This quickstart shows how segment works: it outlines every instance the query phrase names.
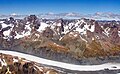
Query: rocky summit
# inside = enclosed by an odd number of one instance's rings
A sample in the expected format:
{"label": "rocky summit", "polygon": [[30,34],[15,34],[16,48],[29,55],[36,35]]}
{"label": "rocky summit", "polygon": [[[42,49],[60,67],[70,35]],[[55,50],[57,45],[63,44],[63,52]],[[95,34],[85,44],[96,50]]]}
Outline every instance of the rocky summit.
{"label": "rocky summit", "polygon": [[[90,19],[83,18],[79,19],[61,19],[63,18],[57,19],[41,19],[34,15],[30,15],[22,19],[16,19],[12,17],[11,17],[7,19],[0,19],[0,49],[3,49],[14,50],[27,53],[36,55],[41,57],[62,61],[60,60],[67,62],[69,58],[79,60],[82,58],[105,57],[115,56],[119,56],[120,52],[120,21],[101,21]],[[65,58],[64,60],[62,59]]]}
{"label": "rocky summit", "polygon": [[4,54],[0,53],[0,74],[60,74],[58,71],[52,68],[46,67],[47,66],[43,66],[34,62],[27,60],[26,59],[15,56],[10,55],[6,54]]}

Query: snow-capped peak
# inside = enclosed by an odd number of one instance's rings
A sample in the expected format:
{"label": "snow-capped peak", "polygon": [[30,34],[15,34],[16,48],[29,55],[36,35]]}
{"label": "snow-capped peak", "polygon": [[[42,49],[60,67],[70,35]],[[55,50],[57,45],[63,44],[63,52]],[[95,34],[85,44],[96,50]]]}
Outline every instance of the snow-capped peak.
{"label": "snow-capped peak", "polygon": [[19,14],[16,13],[12,13],[11,16],[15,16]]}

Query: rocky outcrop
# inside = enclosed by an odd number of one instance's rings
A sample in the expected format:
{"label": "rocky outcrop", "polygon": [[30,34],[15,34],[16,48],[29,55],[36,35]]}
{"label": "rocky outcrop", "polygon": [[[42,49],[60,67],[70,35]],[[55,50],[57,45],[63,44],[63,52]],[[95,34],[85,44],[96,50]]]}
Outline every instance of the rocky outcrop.
{"label": "rocky outcrop", "polygon": [[34,62],[26,60],[26,59],[15,56],[4,54],[0,53],[0,74],[59,74],[59,72],[54,69],[52,69],[48,67],[43,66]]}

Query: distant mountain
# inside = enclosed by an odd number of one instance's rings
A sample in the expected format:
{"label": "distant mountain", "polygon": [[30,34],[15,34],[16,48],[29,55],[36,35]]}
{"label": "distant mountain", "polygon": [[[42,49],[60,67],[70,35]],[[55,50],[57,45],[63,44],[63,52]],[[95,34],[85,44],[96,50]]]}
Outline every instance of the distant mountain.
{"label": "distant mountain", "polygon": [[3,18],[9,18],[10,17],[22,19],[23,18],[28,16],[30,15],[22,15],[14,13],[13,14],[7,15],[0,15],[1,20]]}
{"label": "distant mountain", "polygon": [[91,14],[92,18],[96,19],[109,20],[120,20],[120,14],[108,13],[104,13],[98,12],[96,13],[92,15]]}
{"label": "distant mountain", "polygon": [[83,18],[87,18],[99,20],[120,20],[120,14],[108,13],[104,13],[98,12],[94,14],[82,14],[71,12],[73,13],[60,13],[56,14],[52,13],[52,14],[47,13],[49,14],[44,14],[44,16],[42,14],[41,17],[43,16],[44,18],[54,18],[52,17],[57,18],[65,18],[70,19],[75,18],[73,19]]}
{"label": "distant mountain", "polygon": [[[42,14],[44,13],[35,15],[39,17],[37,18],[42,18],[55,19],[61,18],[68,19],[73,19],[86,18],[90,19],[103,20],[120,20],[120,14],[117,14],[108,12],[102,13],[104,12],[99,12],[92,14],[83,14],[71,12],[69,13],[54,13],[50,12],[48,13]],[[7,15],[0,15],[1,18],[6,18],[11,16],[17,18],[23,18],[27,16],[30,16],[28,15],[22,15],[14,13],[13,14]]]}

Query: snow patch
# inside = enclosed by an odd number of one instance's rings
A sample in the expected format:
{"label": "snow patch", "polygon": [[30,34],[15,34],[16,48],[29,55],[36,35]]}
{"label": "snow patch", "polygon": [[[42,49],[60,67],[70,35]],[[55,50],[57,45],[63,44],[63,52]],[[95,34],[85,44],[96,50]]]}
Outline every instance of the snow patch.
{"label": "snow patch", "polygon": [[61,26],[61,23],[58,23],[55,25],[60,26]]}
{"label": "snow patch", "polygon": [[13,62],[18,62],[18,60],[14,58],[13,57]]}
{"label": "snow patch", "polygon": [[[84,25],[84,28],[92,32],[94,32],[95,28],[95,25],[86,25],[88,24]],[[91,28],[88,27],[91,26]]]}
{"label": "snow patch", "polygon": [[0,59],[0,61],[2,65],[3,66],[7,66],[7,64],[4,59]]}
{"label": "snow patch", "polygon": [[118,31],[118,34],[120,38],[120,31]]}
{"label": "snow patch", "polygon": [[15,31],[16,34],[15,39],[18,39],[23,37],[28,36],[31,34],[31,30],[33,29],[30,28],[30,24],[26,25],[25,24],[25,29],[29,30],[27,32],[23,31],[22,34],[19,34]]}
{"label": "snow patch", "polygon": [[11,24],[7,24],[3,23],[1,24],[3,29],[4,28],[5,28],[9,26],[13,26]]}
{"label": "snow patch", "polygon": [[6,36],[2,38],[7,39],[10,37],[10,34],[14,26],[13,24],[9,24],[9,25],[3,23],[2,25],[2,29],[5,28],[10,27],[8,26],[12,27],[10,29],[3,32],[3,35]]}
{"label": "snow patch", "polygon": [[109,34],[110,28],[108,26],[104,31],[103,33],[107,36],[109,36]]}
{"label": "snow patch", "polygon": [[93,40],[95,40],[93,36],[92,39]]}
{"label": "snow patch", "polygon": [[15,32],[16,34],[15,39],[19,39],[25,37],[25,36],[29,36],[31,34],[30,31],[29,31],[25,33],[25,31],[23,31],[22,34],[17,34],[19,33]]}
{"label": "snow patch", "polygon": [[69,23],[68,25],[64,25],[64,34],[68,33],[72,28],[73,25],[74,27],[74,23]]}
{"label": "snow patch", "polygon": [[41,32],[44,30],[45,30],[46,27],[50,27],[48,24],[41,22],[41,24],[38,30],[36,31]]}
{"label": "snow patch", "polygon": [[100,37],[96,35],[95,34],[95,38],[100,39]]}
{"label": "snow patch", "polygon": [[5,22],[4,21],[0,21],[1,24]]}

